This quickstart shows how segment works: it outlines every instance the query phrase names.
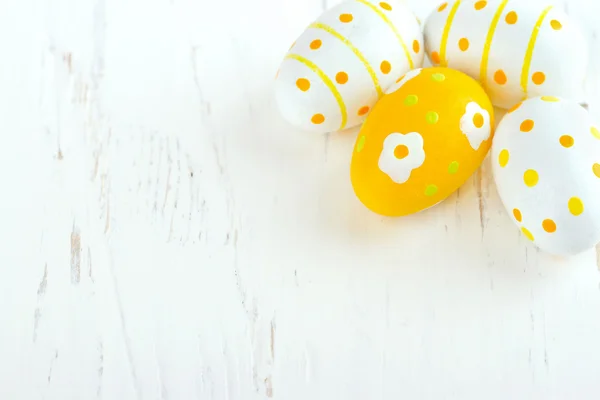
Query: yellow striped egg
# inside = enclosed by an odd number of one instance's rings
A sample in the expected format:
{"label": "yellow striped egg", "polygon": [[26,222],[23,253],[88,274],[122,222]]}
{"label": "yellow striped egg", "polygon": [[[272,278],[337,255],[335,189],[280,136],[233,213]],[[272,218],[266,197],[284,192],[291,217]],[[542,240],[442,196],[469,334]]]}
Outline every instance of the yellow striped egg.
{"label": "yellow striped egg", "polygon": [[275,98],[281,114],[289,123],[304,130],[322,133],[337,131],[356,126],[362,123],[375,103],[396,80],[410,70],[421,66],[424,58],[423,40],[419,23],[413,13],[400,1],[348,0],[326,11],[302,33],[290,49],[280,67],[275,86]]}
{"label": "yellow striped egg", "polygon": [[588,59],[587,45],[580,27],[561,11],[551,6],[547,6],[531,0],[459,0],[441,5],[427,18],[424,31],[426,50],[433,64],[458,69],[479,80],[490,96],[494,105],[507,109],[527,98],[545,95],[550,95],[579,100],[582,94]]}
{"label": "yellow striped egg", "polygon": [[600,240],[600,132],[599,127],[589,113],[576,102],[552,96],[545,96],[529,99],[515,107],[499,123],[492,145],[493,172],[498,192],[508,212],[525,237],[532,241],[540,248],[550,253],[562,255],[574,255],[594,247]]}

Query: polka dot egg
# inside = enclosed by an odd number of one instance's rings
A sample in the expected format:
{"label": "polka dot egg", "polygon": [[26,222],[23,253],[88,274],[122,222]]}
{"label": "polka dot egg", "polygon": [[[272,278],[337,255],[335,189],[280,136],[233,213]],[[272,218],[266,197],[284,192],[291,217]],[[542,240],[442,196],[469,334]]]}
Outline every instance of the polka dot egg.
{"label": "polka dot egg", "polygon": [[506,109],[527,98],[545,95],[554,95],[579,100],[582,94],[588,56],[587,46],[581,29],[566,14],[554,7],[541,4],[535,1],[501,0],[458,0],[440,5],[428,18],[425,25],[425,39],[427,52],[434,65],[446,66],[460,70],[481,82],[496,106]]}
{"label": "polka dot egg", "polygon": [[446,68],[426,68],[411,71],[399,79],[373,109],[358,136],[351,163],[351,180],[356,195],[365,206],[376,213],[387,216],[403,216],[424,210],[442,201],[455,191],[478,169],[489,150],[493,136],[494,116],[491,101],[478,83],[464,73]]}
{"label": "polka dot egg", "polygon": [[540,248],[550,253],[562,255],[573,255],[594,247],[600,240],[600,131],[586,110],[576,102],[551,96],[533,98],[519,104],[504,117],[497,128],[492,149],[493,171],[499,194],[510,216],[519,227],[524,237],[534,242]]}
{"label": "polka dot egg", "polygon": [[356,126],[362,123],[374,105],[389,86],[405,73],[422,65],[424,57],[423,40],[418,20],[403,3],[397,0],[378,1],[370,0],[348,0],[326,11],[304,31],[292,46],[282,63],[276,79],[275,96],[278,107],[283,117],[293,125],[304,130],[322,133],[337,131]]}

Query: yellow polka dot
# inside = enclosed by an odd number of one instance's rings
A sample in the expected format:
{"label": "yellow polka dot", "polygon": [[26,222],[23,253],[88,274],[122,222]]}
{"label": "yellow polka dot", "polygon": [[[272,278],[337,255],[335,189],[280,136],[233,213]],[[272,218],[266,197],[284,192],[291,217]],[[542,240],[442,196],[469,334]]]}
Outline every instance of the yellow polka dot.
{"label": "yellow polka dot", "polygon": [[302,91],[306,92],[307,91],[310,89],[310,81],[304,78],[301,78],[296,81],[296,83],[297,87]]}
{"label": "yellow polka dot", "polygon": [[358,114],[359,116],[363,116],[367,114],[369,112],[370,108],[367,106],[363,106],[358,110]]}
{"label": "yellow polka dot", "polygon": [[379,4],[381,8],[382,8],[388,11],[391,11],[392,9],[391,5],[385,2],[380,2]]}
{"label": "yellow polka dot", "polygon": [[596,163],[593,166],[593,172],[599,179],[600,177],[600,164]]}
{"label": "yellow polka dot", "polygon": [[523,132],[529,132],[533,129],[535,124],[533,120],[530,119],[526,119],[528,120],[523,121],[520,126],[520,130]]}
{"label": "yellow polka dot", "polygon": [[436,124],[439,120],[439,115],[438,113],[434,111],[431,111],[426,114],[426,121],[430,124]]}
{"label": "yellow polka dot", "polygon": [[388,74],[391,70],[391,65],[389,61],[385,60],[381,62],[380,69],[383,74]]}
{"label": "yellow polka dot", "polygon": [[315,124],[321,124],[325,121],[325,117],[321,114],[315,114],[311,119],[312,123]]}
{"label": "yellow polka dot", "polygon": [[497,70],[494,75],[494,80],[497,84],[502,85],[506,84],[507,82],[507,77],[505,73],[502,69],[498,70]]}
{"label": "yellow polka dot", "polygon": [[473,123],[476,128],[481,128],[484,124],[484,118],[482,114],[480,113],[476,113],[473,117]]}
{"label": "yellow polka dot", "polygon": [[508,112],[509,114],[515,111],[519,108],[520,108],[523,103],[524,102],[521,102],[517,104],[511,108]]}
{"label": "yellow polka dot", "polygon": [[487,1],[478,1],[475,5],[475,9],[478,10],[480,10],[486,7],[487,5]]}
{"label": "yellow polka dot", "polygon": [[581,215],[583,213],[584,209],[584,205],[581,199],[577,197],[572,197],[569,201],[568,206],[570,211],[572,215],[577,216]]}
{"label": "yellow polka dot", "polygon": [[408,147],[404,145],[399,145],[395,148],[394,153],[394,154],[397,159],[403,159],[408,156],[409,152]]}
{"label": "yellow polka dot", "polygon": [[431,59],[434,64],[439,64],[441,63],[441,59],[439,53],[437,51],[433,51],[431,54]]}
{"label": "yellow polka dot", "polygon": [[592,135],[598,139],[600,139],[600,130],[596,127],[592,127],[591,130]]}
{"label": "yellow polka dot", "polygon": [[438,12],[442,12],[448,5],[448,3],[446,2],[442,4],[441,4],[438,9]]}
{"label": "yellow polka dot", "polygon": [[524,227],[522,227],[521,230],[524,235],[531,241],[534,241],[534,237],[530,231]]}
{"label": "yellow polka dot", "polygon": [[562,28],[562,23],[560,21],[556,20],[552,20],[551,23],[552,28],[555,30],[561,30]]}
{"label": "yellow polka dot", "polygon": [[461,51],[467,51],[470,45],[469,40],[466,38],[461,38],[459,41],[459,47]]}
{"label": "yellow polka dot", "polygon": [[348,23],[352,21],[353,19],[353,18],[352,14],[342,14],[339,16],[339,20],[344,23]]}
{"label": "yellow polka dot", "polygon": [[518,16],[516,12],[514,11],[512,11],[508,13],[505,19],[506,23],[511,25],[516,23],[518,20]]}
{"label": "yellow polka dot", "polygon": [[336,82],[339,84],[345,84],[348,80],[348,76],[346,72],[342,71],[341,71],[336,74]]}
{"label": "yellow polka dot", "polygon": [[443,73],[435,73],[431,75],[432,79],[433,80],[437,82],[441,82],[445,81],[446,77]]}
{"label": "yellow polka dot", "polygon": [[536,85],[540,85],[544,83],[546,79],[546,77],[544,73],[542,72],[535,72],[532,76],[532,80]]}
{"label": "yellow polka dot", "polygon": [[509,161],[510,155],[509,151],[506,149],[504,149],[500,152],[499,157],[499,165],[502,167],[506,167]]}
{"label": "yellow polka dot", "polygon": [[520,210],[516,208],[514,209],[513,210],[513,215],[518,222],[522,222],[522,215]]}
{"label": "yellow polka dot", "polygon": [[556,224],[552,219],[545,219],[542,224],[543,229],[547,232],[550,233],[554,233],[556,230],[557,229]]}
{"label": "yellow polka dot", "polygon": [[414,40],[413,43],[413,50],[415,53],[419,53],[420,49],[420,44],[418,40]]}
{"label": "yellow polka dot", "polygon": [[320,39],[316,39],[311,42],[310,47],[312,50],[316,50],[320,48],[322,44],[322,41]]}
{"label": "yellow polka dot", "polygon": [[523,178],[525,183],[528,187],[532,187],[536,186],[539,180],[539,177],[538,172],[532,169],[528,169],[524,174]]}
{"label": "yellow polka dot", "polygon": [[573,146],[574,142],[574,140],[572,136],[568,135],[562,135],[559,140],[561,145],[566,148],[569,148]]}
{"label": "yellow polka dot", "polygon": [[431,196],[435,195],[438,191],[438,187],[435,185],[431,184],[426,187],[425,194],[427,196]]}
{"label": "yellow polka dot", "polygon": [[559,102],[560,100],[559,98],[552,96],[542,96],[541,99],[542,100],[546,102]]}

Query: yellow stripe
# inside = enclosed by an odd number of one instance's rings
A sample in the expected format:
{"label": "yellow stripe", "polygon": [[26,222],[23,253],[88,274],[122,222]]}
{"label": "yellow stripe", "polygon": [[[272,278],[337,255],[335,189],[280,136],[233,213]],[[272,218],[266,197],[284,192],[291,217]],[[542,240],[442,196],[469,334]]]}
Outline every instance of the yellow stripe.
{"label": "yellow stripe", "polygon": [[543,12],[536,23],[534,27],[533,32],[530,39],[525,57],[521,77],[521,86],[523,90],[524,94],[523,100],[527,98],[528,88],[529,76],[533,53],[539,32],[541,26],[545,18],[550,11],[553,7],[549,5]]}
{"label": "yellow stripe", "polygon": [[346,106],[341,95],[337,89],[335,85],[327,75],[315,64],[309,60],[297,54],[288,54],[286,58],[297,60],[305,65],[317,74],[322,79],[325,84],[330,90],[334,96],[339,106],[342,118],[339,130],[342,130],[345,126],[347,122],[347,111]]}
{"label": "yellow stripe", "polygon": [[333,28],[327,25],[322,23],[317,22],[310,25],[311,28],[321,29],[329,33],[334,36],[341,41],[348,47],[352,50],[355,55],[359,58],[367,70],[372,80],[378,95],[380,98],[383,94],[378,78],[375,72],[371,66],[368,61],[358,48],[355,47],[348,39],[343,36]]}
{"label": "yellow stripe", "polygon": [[448,39],[450,31],[452,24],[461,2],[460,0],[455,2],[455,3],[449,13],[443,33],[441,41],[440,52],[441,65],[447,68],[448,64],[446,57],[446,52]]}
{"label": "yellow stripe", "polygon": [[493,39],[498,23],[505,8],[509,0],[503,0],[496,12],[491,23],[486,39],[483,52],[480,69],[480,81],[484,88],[486,88],[487,82],[489,55]]}
{"label": "yellow stripe", "polygon": [[398,40],[403,48],[406,57],[409,63],[410,69],[414,69],[414,63],[409,50],[406,44],[398,31],[393,23],[389,19],[381,10],[371,3],[366,0],[356,0],[359,2],[369,7],[382,18],[387,25],[392,29]]}

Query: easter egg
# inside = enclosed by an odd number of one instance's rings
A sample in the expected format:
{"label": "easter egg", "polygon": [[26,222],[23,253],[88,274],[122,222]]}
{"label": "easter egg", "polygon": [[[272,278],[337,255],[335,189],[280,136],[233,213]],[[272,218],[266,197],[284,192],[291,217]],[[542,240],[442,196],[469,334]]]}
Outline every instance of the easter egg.
{"label": "easter egg", "polygon": [[587,45],[580,27],[559,9],[533,1],[503,0],[460,0],[443,4],[433,11],[426,21],[424,32],[427,52],[433,64],[458,69],[468,74],[483,85],[495,106],[507,109],[527,98],[545,95],[551,95],[580,100],[582,94],[588,59]]}
{"label": "easter egg", "polygon": [[561,255],[573,255],[595,246],[600,240],[600,132],[587,111],[576,102],[555,97],[546,96],[526,100],[503,118],[497,128],[492,149],[493,172],[499,195],[511,218],[520,228],[524,236],[549,253]]}
{"label": "easter egg", "polygon": [[447,68],[425,68],[411,71],[392,86],[374,108],[362,127],[356,142],[351,162],[351,179],[354,190],[359,200],[370,210],[383,216],[403,216],[424,210],[442,201],[459,188],[478,168],[487,154],[492,142],[494,122],[493,107],[489,98],[477,82],[464,73]]}
{"label": "easter egg", "polygon": [[280,67],[275,84],[275,99],[282,116],[291,124],[304,130],[320,133],[337,131],[356,126],[362,123],[378,99],[383,96],[385,90],[406,72],[422,65],[424,54],[423,40],[420,26],[416,18],[402,2],[391,0],[383,2],[368,0],[348,0],[326,11],[302,33],[289,50]]}

